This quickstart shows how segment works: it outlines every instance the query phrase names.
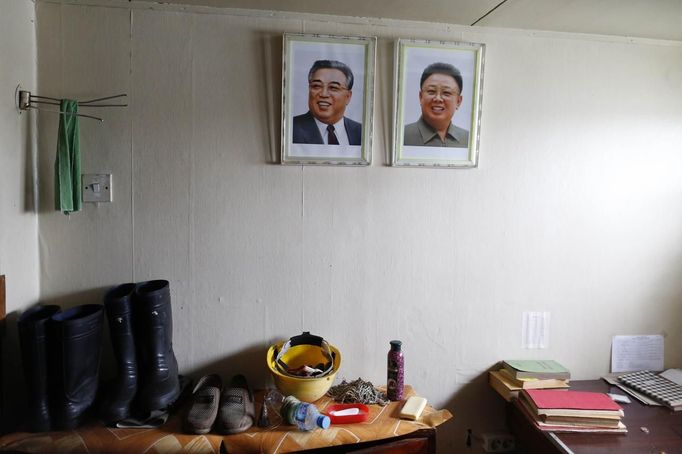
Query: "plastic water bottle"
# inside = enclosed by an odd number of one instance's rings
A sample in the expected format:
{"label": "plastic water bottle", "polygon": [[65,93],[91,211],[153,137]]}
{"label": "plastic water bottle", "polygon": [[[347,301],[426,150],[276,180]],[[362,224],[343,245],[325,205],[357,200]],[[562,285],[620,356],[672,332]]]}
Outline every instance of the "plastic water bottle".
{"label": "plastic water bottle", "polygon": [[305,431],[309,431],[319,427],[320,428],[325,429],[329,428],[331,422],[329,417],[320,413],[314,404],[305,402],[299,402],[295,408],[294,415],[294,422],[299,429]]}
{"label": "plastic water bottle", "polygon": [[302,402],[293,396],[284,397],[275,390],[271,390],[266,396],[266,404],[270,406],[280,414],[283,420],[290,424],[297,426],[299,430],[305,431],[309,431],[319,427],[325,429],[329,428],[331,422],[329,417],[320,413],[316,406],[312,403]]}

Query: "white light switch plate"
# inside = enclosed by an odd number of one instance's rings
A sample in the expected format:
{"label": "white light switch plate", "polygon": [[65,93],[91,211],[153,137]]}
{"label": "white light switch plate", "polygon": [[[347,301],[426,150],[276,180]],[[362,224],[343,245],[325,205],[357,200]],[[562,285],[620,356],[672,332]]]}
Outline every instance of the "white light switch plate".
{"label": "white light switch plate", "polygon": [[83,202],[95,203],[112,201],[112,174],[82,174],[82,196]]}

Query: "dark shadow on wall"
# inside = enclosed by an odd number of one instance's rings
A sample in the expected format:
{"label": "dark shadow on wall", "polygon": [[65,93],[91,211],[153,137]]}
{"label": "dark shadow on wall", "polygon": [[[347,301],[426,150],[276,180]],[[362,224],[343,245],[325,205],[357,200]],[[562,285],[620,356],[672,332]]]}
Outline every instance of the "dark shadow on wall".
{"label": "dark shadow on wall", "polygon": [[12,432],[16,427],[18,414],[23,416],[23,406],[19,405],[19,400],[17,399],[18,391],[23,385],[23,376],[20,371],[20,366],[21,362],[19,353],[18,338],[16,327],[18,312],[14,311],[6,315],[2,333],[3,337],[1,341],[2,351],[0,352],[2,364],[0,368],[0,372],[2,376],[1,382],[3,387],[0,391],[2,394],[2,421],[0,421],[0,433]]}
{"label": "dark shadow on wall", "polygon": [[[479,439],[482,434],[488,432],[506,432],[505,411],[505,401],[488,385],[488,370],[476,377],[457,391],[445,406],[453,415],[453,419],[439,427],[437,433],[437,444],[439,453],[465,452],[475,454],[484,453]],[[471,447],[467,446],[468,429],[471,429]]]}
{"label": "dark shadow on wall", "polygon": [[32,213],[37,211],[37,183],[34,176],[37,175],[36,149],[35,148],[36,141],[33,139],[33,135],[37,133],[35,126],[35,122],[31,116],[34,114],[26,111],[23,119],[26,125],[23,139],[24,141],[24,169],[23,188],[20,194],[24,194],[24,211]]}
{"label": "dark shadow on wall", "polygon": [[[5,335],[2,341],[2,367],[0,371],[3,375],[2,380],[4,387],[1,391],[4,397],[1,426],[4,432],[11,432],[21,429],[26,419],[26,402],[29,391],[25,384],[18,336],[17,321],[22,312],[15,311],[7,315]],[[237,374],[245,375],[254,389],[260,389],[273,386],[265,361],[268,347],[264,344],[259,344],[244,349],[238,352],[213,361],[193,370],[188,370],[179,362],[179,372],[195,381],[202,376],[211,373],[216,373],[220,375],[225,385],[229,384],[230,378]],[[104,295],[110,287],[99,287],[77,292],[60,295],[42,300],[40,304],[46,305],[51,304],[60,306],[63,311],[81,304],[102,304]],[[102,353],[100,367],[100,381],[105,382],[114,378],[117,373],[107,322],[105,317],[102,338]],[[183,338],[175,336],[172,343],[176,346],[183,343]]]}
{"label": "dark shadow on wall", "polygon": [[191,377],[195,382],[202,376],[208,374],[218,374],[222,379],[224,385],[228,385],[232,377],[237,374],[242,374],[246,377],[253,389],[262,389],[269,388],[274,386],[266,364],[266,356],[268,348],[262,344],[258,344],[246,348],[240,351],[216,360],[210,362],[190,371],[185,371],[187,376]]}
{"label": "dark shadow on wall", "polygon": [[37,204],[36,211],[40,214],[52,213],[55,212],[54,179],[54,166],[56,155],[56,143],[59,121],[57,116],[42,112],[31,112],[35,115],[34,130],[32,133],[36,135],[35,148],[36,146],[35,159],[36,173],[37,181],[34,187],[37,192],[34,198]]}
{"label": "dark shadow on wall", "polygon": [[[378,39],[377,43],[377,57],[375,80],[375,110],[374,114],[375,122],[375,138],[379,136],[378,132],[382,132],[382,142],[375,140],[373,145],[373,154],[377,157],[383,156],[384,162],[380,164],[390,167],[393,144],[394,118],[394,85],[395,81],[393,75],[394,48],[395,44],[393,40]],[[378,149],[380,144],[383,144],[383,150]]]}
{"label": "dark shadow on wall", "polygon": [[111,287],[107,286],[108,287],[100,287],[84,290],[77,292],[54,296],[41,300],[40,304],[47,305],[59,305],[63,311],[76,306],[86,304],[102,304],[104,294]]}
{"label": "dark shadow on wall", "polygon": [[[26,417],[26,400],[29,391],[26,387],[23,371],[17,326],[17,321],[23,311],[14,311],[7,315],[5,336],[2,341],[2,368],[4,389],[2,390],[4,399],[3,404],[2,415],[4,420],[2,426],[8,433],[20,427]],[[38,304],[47,305],[53,304],[60,306],[63,311],[75,306],[83,304],[101,304],[104,293],[110,287],[100,287],[69,294],[65,294],[43,300]],[[113,365],[113,358],[110,345],[108,330],[105,323],[103,334],[102,367],[102,373],[107,369],[105,365]]]}
{"label": "dark shadow on wall", "polygon": [[260,86],[264,88],[263,92],[264,98],[260,101],[264,108],[260,124],[267,125],[267,134],[262,134],[263,150],[267,150],[265,161],[272,164],[280,163],[281,133],[282,122],[281,117],[281,109],[282,65],[283,39],[281,34],[264,33],[262,37],[262,68]]}
{"label": "dark shadow on wall", "polygon": [[[651,286],[652,292],[642,301],[648,301],[652,308],[656,308],[655,311],[662,311],[660,316],[666,323],[660,332],[664,337],[665,348],[664,353],[664,364],[666,368],[678,368],[682,366],[682,332],[679,328],[682,324],[682,278],[682,252],[678,254],[669,262],[659,268],[666,271],[657,276],[655,284]],[[641,315],[643,319],[653,316],[648,310]]]}

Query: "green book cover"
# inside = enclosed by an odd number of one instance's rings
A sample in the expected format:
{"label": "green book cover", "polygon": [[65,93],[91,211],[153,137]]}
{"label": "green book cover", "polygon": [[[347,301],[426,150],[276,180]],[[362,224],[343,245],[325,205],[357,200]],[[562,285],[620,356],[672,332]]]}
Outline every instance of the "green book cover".
{"label": "green book cover", "polygon": [[507,360],[503,362],[503,366],[518,378],[546,378],[569,379],[570,375],[569,370],[554,360]]}

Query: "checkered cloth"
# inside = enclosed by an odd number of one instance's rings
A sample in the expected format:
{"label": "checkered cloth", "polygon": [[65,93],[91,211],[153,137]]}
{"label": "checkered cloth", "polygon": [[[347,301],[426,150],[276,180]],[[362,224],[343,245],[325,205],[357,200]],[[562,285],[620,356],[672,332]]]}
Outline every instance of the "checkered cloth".
{"label": "checkered cloth", "polygon": [[647,370],[630,373],[618,376],[618,380],[628,386],[672,408],[677,407],[682,407],[682,386],[656,374]]}

